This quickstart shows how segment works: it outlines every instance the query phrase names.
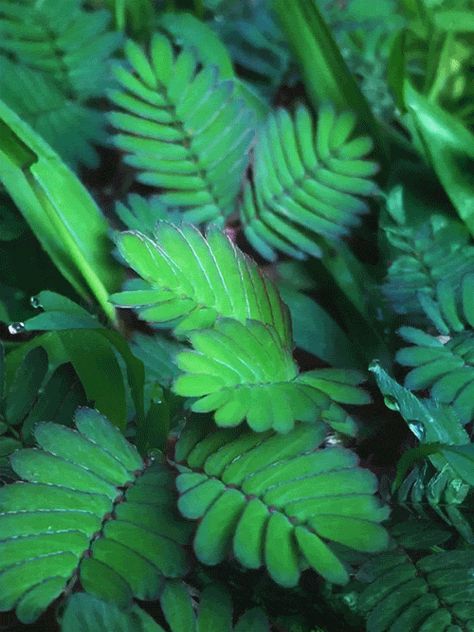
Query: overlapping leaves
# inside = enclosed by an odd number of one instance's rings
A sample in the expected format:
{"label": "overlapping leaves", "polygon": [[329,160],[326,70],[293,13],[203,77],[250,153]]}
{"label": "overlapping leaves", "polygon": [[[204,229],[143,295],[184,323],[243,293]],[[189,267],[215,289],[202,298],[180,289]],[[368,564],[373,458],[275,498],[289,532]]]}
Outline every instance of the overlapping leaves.
{"label": "overlapping leaves", "polygon": [[404,339],[414,345],[398,351],[397,360],[402,365],[412,367],[405,379],[405,385],[412,390],[420,390],[429,388],[432,398],[441,403],[453,405],[465,424],[474,418],[474,335],[472,329],[474,325],[474,273],[469,273],[463,277],[458,288],[447,279],[440,281],[436,287],[436,299],[427,296],[419,297],[427,314],[441,333],[438,337],[410,327],[401,327],[400,333]]}
{"label": "overlapping leaves", "polygon": [[447,632],[453,630],[470,630],[474,622],[474,579],[472,573],[474,555],[471,549],[441,552],[426,556],[414,562],[402,551],[395,551],[381,555],[367,563],[357,572],[357,577],[362,584],[357,604],[367,616],[367,632],[411,632],[426,631]]}
{"label": "overlapping leaves", "polygon": [[127,44],[126,53],[130,68],[120,67],[116,73],[121,88],[110,93],[112,101],[123,110],[111,113],[111,121],[119,132],[115,137],[116,146],[127,153],[126,161],[139,170],[138,179],[146,184],[164,189],[160,197],[163,203],[181,208],[188,220],[197,223],[219,218],[233,211],[247,161],[247,154],[254,132],[254,113],[240,100],[235,98],[233,82],[220,82],[215,66],[207,66],[200,71],[194,52],[185,48],[176,57],[169,39],[162,35],[155,35],[151,41],[149,58],[133,41]]}
{"label": "overlapping leaves", "polygon": [[474,268],[474,249],[469,243],[469,235],[462,225],[438,216],[416,228],[409,226],[389,226],[385,230],[388,239],[398,252],[388,269],[386,281],[383,287],[384,293],[397,313],[421,316],[425,316],[419,300],[419,295],[426,295],[433,299],[436,299],[436,285],[442,280],[453,287],[458,287],[463,276]]}
{"label": "overlapping leaves", "polygon": [[168,470],[158,463],[144,463],[134,446],[128,443],[119,431],[97,412],[81,408],[75,419],[76,430],[49,423],[42,423],[37,426],[35,436],[40,448],[20,450],[12,456],[12,465],[17,474],[26,481],[2,487],[0,491],[0,539],[2,543],[2,558],[0,564],[0,612],[15,608],[19,619],[25,623],[34,621],[49,604],[78,579],[86,591],[124,607],[130,604],[133,596],[143,599],[156,598],[163,576],[178,577],[186,573],[187,563],[182,546],[188,539],[187,526],[174,515],[175,500],[171,488],[173,477]]}
{"label": "overlapping leaves", "polygon": [[447,464],[438,471],[434,471],[426,462],[412,469],[397,491],[396,500],[400,505],[416,515],[430,519],[432,524],[437,518],[454,529],[469,543],[474,543],[473,527],[474,523],[474,509],[470,495],[470,485],[455,476],[451,467]]}
{"label": "overlapping leaves", "polygon": [[367,136],[350,139],[356,124],[355,117],[348,113],[337,115],[330,107],[321,109],[316,129],[310,112],[303,106],[299,106],[293,117],[285,110],[281,109],[270,115],[264,127],[259,132],[255,152],[253,184],[246,185],[241,213],[246,235],[253,247],[266,258],[274,259],[278,250],[293,257],[304,258],[308,255],[318,257],[322,255],[320,239],[338,240],[360,223],[360,216],[368,211],[368,206],[360,197],[373,194],[377,188],[371,178],[377,172],[377,164],[365,158],[372,148],[372,142]]}
{"label": "overlapping leaves", "polygon": [[120,35],[109,30],[110,14],[106,11],[87,12],[84,8],[82,0],[68,0],[67,10],[55,0],[44,0],[38,3],[31,0],[3,0],[0,4],[0,98],[6,102],[58,151],[65,160],[71,164],[82,163],[94,167],[99,160],[92,143],[105,142],[105,116],[88,101],[103,95],[106,87],[110,82],[109,58],[120,42]]}
{"label": "overlapping leaves", "polygon": [[189,588],[179,581],[167,581],[161,594],[160,601],[166,623],[166,630],[147,613],[136,605],[126,611],[120,609],[114,604],[105,602],[85,593],[77,593],[69,599],[62,622],[61,632],[95,632],[99,629],[111,630],[119,632],[199,632],[269,632],[268,620],[261,609],[257,608],[250,609],[241,616],[234,626],[233,607],[228,592],[218,584],[210,584],[200,593],[198,609],[190,593]]}
{"label": "overlapping leaves", "polygon": [[[208,586],[201,592],[197,612],[187,588],[183,583],[175,580],[167,582],[160,598],[161,606],[168,624],[170,632],[192,632],[196,630],[204,632],[269,632],[269,623],[263,611],[259,608],[250,609],[241,616],[234,626],[233,621],[233,611],[232,602],[228,593],[222,586],[216,584]],[[162,632],[162,628],[158,627],[156,632]]]}
{"label": "overlapping leaves", "polygon": [[288,341],[291,337],[288,310],[281,300],[273,283],[261,273],[257,265],[239,250],[226,235],[215,229],[210,229],[205,239],[194,226],[184,224],[180,227],[164,222],[158,222],[154,241],[138,233],[123,233],[118,242],[120,252],[127,262],[151,287],[143,290],[135,290],[113,295],[112,299],[117,306],[137,308],[141,318],[151,323],[174,328],[174,333],[179,335],[194,329],[211,326],[218,316],[231,317],[243,321],[250,318],[272,325],[283,341]]}
{"label": "overlapping leaves", "polygon": [[176,483],[181,496],[177,505],[184,516],[199,521],[194,541],[194,549],[199,561],[209,565],[219,564],[231,553],[246,568],[265,566],[272,578],[281,585],[289,587],[297,585],[302,568],[310,567],[329,581],[344,584],[348,579],[348,570],[330,545],[336,542],[359,551],[379,551],[387,546],[387,534],[380,524],[387,516],[387,508],[382,506],[374,495],[378,483],[373,473],[358,467],[356,454],[342,448],[319,448],[325,434],[324,424],[299,425],[288,435],[278,435],[270,431],[260,434],[230,429],[210,433],[205,424],[197,422],[187,426],[176,446],[176,460],[183,463]]}
{"label": "overlapping leaves", "polygon": [[39,346],[29,351],[19,365],[11,384],[7,383],[3,357],[3,349],[0,345],[0,474],[11,475],[11,469],[7,457],[16,450],[32,440],[31,434],[35,424],[45,418],[55,422],[65,424],[69,422],[77,406],[86,402],[84,389],[71,365],[65,363],[51,370],[45,349]]}
{"label": "overlapping leaves", "polygon": [[288,345],[282,343],[274,329],[258,321],[248,320],[244,323],[231,319],[218,319],[212,329],[191,332],[189,336],[194,350],[181,352],[177,358],[178,367],[185,372],[174,381],[174,390],[178,395],[200,398],[192,404],[192,410],[200,413],[215,411],[215,421],[220,426],[235,426],[246,419],[251,429],[260,432],[272,428],[282,433],[291,430],[296,420],[310,422],[322,417],[337,429],[350,434],[354,434],[354,421],[335,403],[331,404],[328,394],[336,402],[360,404],[368,401],[366,393],[357,386],[362,377],[357,371],[317,370],[300,374]]}

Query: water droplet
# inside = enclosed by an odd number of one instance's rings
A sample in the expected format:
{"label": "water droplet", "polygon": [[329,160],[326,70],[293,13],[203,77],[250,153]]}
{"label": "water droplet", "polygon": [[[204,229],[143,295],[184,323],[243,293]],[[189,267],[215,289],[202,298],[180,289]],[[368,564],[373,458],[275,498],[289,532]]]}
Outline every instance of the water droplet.
{"label": "water droplet", "polygon": [[416,420],[407,420],[408,425],[410,430],[415,436],[420,441],[424,440],[425,436],[425,429],[424,425],[420,422]]}
{"label": "water droplet", "polygon": [[8,330],[11,335],[16,335],[24,331],[25,327],[24,323],[22,322],[13,322],[15,323],[11,323],[8,327]]}
{"label": "water droplet", "polygon": [[388,395],[384,397],[384,402],[387,408],[391,410],[399,412],[400,408],[399,404],[395,397]]}
{"label": "water droplet", "polygon": [[358,601],[358,597],[356,593],[354,591],[343,596],[343,600],[349,608],[354,609],[356,606]]}
{"label": "water droplet", "polygon": [[33,308],[37,309],[42,307],[40,300],[38,296],[32,296],[30,299],[30,303]]}

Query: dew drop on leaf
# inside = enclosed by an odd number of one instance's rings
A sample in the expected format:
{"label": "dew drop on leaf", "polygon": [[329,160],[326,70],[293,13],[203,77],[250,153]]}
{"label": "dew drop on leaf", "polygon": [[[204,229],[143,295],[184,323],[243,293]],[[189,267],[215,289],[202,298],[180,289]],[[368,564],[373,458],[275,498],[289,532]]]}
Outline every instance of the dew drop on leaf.
{"label": "dew drop on leaf", "polygon": [[388,408],[394,411],[399,411],[400,409],[399,405],[395,397],[389,396],[385,396],[384,398],[384,402],[387,408]]}
{"label": "dew drop on leaf", "polygon": [[24,323],[22,322],[13,322],[15,323],[11,323],[8,327],[8,330],[11,335],[16,335],[24,331],[25,327]]}

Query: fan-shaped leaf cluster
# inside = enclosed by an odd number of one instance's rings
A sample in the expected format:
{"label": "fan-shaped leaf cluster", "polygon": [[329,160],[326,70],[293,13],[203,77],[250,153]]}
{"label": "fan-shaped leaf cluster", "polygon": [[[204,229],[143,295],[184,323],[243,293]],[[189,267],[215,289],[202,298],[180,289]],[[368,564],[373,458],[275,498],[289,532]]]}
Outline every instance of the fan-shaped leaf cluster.
{"label": "fan-shaped leaf cluster", "polygon": [[17,615],[22,622],[34,621],[47,606],[78,578],[86,591],[122,606],[129,605],[133,596],[143,599],[155,598],[163,576],[178,577],[186,573],[187,563],[182,546],[188,539],[187,525],[174,516],[175,499],[171,487],[174,476],[159,463],[146,465],[134,447],[125,440],[120,432],[99,414],[89,409],[82,409],[77,413],[75,422],[77,431],[51,423],[40,423],[34,432],[40,449],[26,449],[16,452],[12,458],[12,465],[16,473],[27,482],[20,482],[0,488],[0,539],[2,543],[2,556],[0,564],[0,612],[16,608]]}
{"label": "fan-shaped leaf cluster", "polygon": [[330,398],[345,403],[368,403],[367,394],[356,386],[361,380],[361,374],[334,370],[318,370],[300,374],[289,347],[281,342],[274,329],[258,321],[249,320],[243,323],[232,319],[218,319],[212,329],[195,331],[188,334],[194,350],[181,352],[177,358],[178,367],[185,373],[174,381],[174,390],[178,395],[200,398],[191,405],[194,412],[215,412],[215,420],[218,426],[235,426],[246,419],[251,429],[260,432],[272,428],[280,432],[289,432],[296,420],[310,422],[322,417],[339,430],[350,434],[354,433],[354,423],[336,403],[330,404]]}
{"label": "fan-shaped leaf cluster", "polygon": [[194,549],[199,560],[208,565],[218,564],[231,552],[244,567],[251,568],[265,566],[272,578],[282,586],[295,586],[298,582],[302,568],[310,567],[332,583],[345,583],[348,579],[348,570],[330,546],[336,542],[359,551],[376,551],[385,548],[388,536],[379,523],[387,517],[387,511],[374,496],[377,484],[375,475],[357,466],[357,457],[351,451],[340,448],[317,449],[326,434],[323,424],[299,425],[288,435],[279,435],[269,431],[259,434],[231,429],[210,433],[203,423],[194,423],[187,426],[176,446],[176,459],[184,462],[176,482],[180,495],[178,507],[185,517],[199,521],[194,541]]}
{"label": "fan-shaped leaf cluster", "polygon": [[285,110],[281,109],[270,115],[264,127],[259,130],[255,152],[253,183],[245,186],[241,215],[247,238],[255,249],[266,258],[275,259],[275,249],[296,258],[304,258],[308,255],[318,257],[322,254],[320,238],[336,240],[348,234],[351,229],[360,223],[360,216],[369,210],[361,197],[373,194],[377,188],[371,177],[377,172],[377,164],[365,158],[372,148],[372,141],[367,137],[351,138],[357,121],[351,113],[336,115],[331,107],[321,108],[316,128],[308,108],[299,105],[293,117]]}
{"label": "fan-shaped leaf cluster", "polygon": [[126,51],[129,67],[117,67],[116,75],[121,88],[111,92],[110,98],[122,110],[110,114],[112,123],[119,132],[115,137],[115,145],[127,153],[126,161],[139,170],[138,179],[143,183],[163,189],[160,198],[164,204],[182,208],[187,220],[197,223],[225,216],[233,211],[248,158],[247,153],[254,134],[254,113],[235,97],[233,83],[220,81],[215,67],[209,65],[200,70],[194,53],[185,48],[176,57],[171,44],[166,36],[154,35],[151,45],[149,58],[134,42],[127,42]]}
{"label": "fan-shaped leaf cluster", "polygon": [[453,630],[470,630],[474,622],[474,579],[472,575],[472,566],[474,562],[474,553],[470,549],[437,553],[423,557],[415,563],[402,551],[395,551],[381,555],[365,564],[357,573],[357,577],[366,587],[362,586],[358,599],[358,605],[367,615],[367,632],[411,632],[426,631],[447,632]]}
{"label": "fan-shaped leaf cluster", "polygon": [[92,13],[85,10],[82,0],[68,0],[66,11],[63,3],[52,0],[37,2],[30,0],[3,0],[0,4],[0,97],[28,122],[71,164],[82,163],[93,167],[99,159],[92,144],[106,140],[104,115],[89,102],[104,95],[105,88],[110,82],[109,58],[120,42],[120,35],[109,31],[110,15],[106,10]]}
{"label": "fan-shaped leaf cluster", "polygon": [[215,229],[210,229],[205,238],[192,226],[184,224],[180,227],[164,222],[158,222],[154,241],[138,233],[123,233],[118,242],[120,252],[130,266],[150,285],[150,289],[125,292],[111,296],[117,306],[137,308],[141,318],[151,323],[174,328],[174,333],[180,335],[191,330],[211,326],[218,316],[231,317],[243,321],[250,318],[273,326],[283,341],[288,341],[291,337],[288,310],[281,300],[273,283],[261,273],[257,265],[239,250],[226,235]]}

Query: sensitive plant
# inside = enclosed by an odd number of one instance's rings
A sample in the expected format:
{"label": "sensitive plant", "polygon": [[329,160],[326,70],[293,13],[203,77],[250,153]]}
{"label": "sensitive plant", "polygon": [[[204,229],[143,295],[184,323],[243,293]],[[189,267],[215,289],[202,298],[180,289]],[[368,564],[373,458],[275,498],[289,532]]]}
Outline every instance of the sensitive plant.
{"label": "sensitive plant", "polygon": [[473,116],[472,100],[473,26],[470,0],[388,1],[373,11],[363,2],[253,0],[247,3],[218,0],[182,1],[68,0],[67,12],[54,1],[0,1],[0,477],[0,609],[6,628],[92,632],[99,628],[137,632],[467,631],[474,625],[473,568],[474,404]]}

